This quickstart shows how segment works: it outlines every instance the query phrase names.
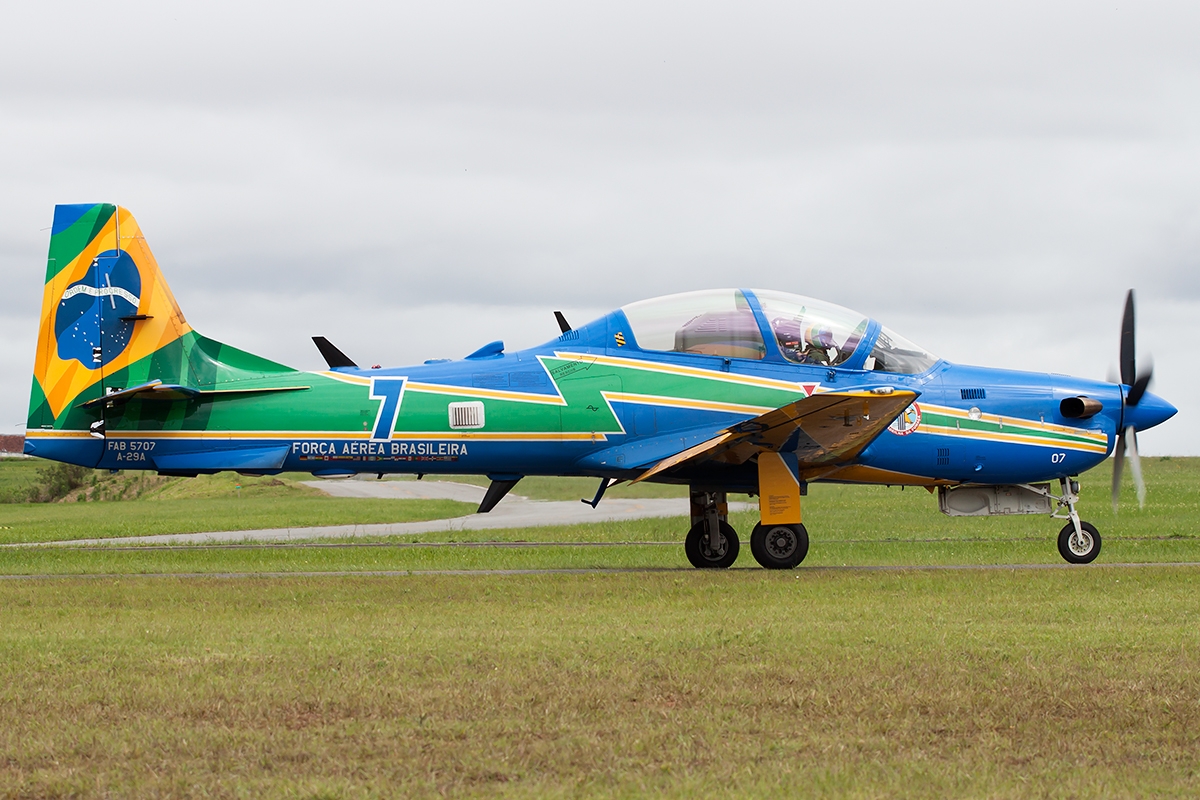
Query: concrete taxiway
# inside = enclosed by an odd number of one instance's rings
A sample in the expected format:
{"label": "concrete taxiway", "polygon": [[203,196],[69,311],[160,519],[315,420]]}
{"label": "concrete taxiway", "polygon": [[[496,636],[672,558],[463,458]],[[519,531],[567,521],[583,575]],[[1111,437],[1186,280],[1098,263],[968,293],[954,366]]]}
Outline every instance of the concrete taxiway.
{"label": "concrete taxiway", "polygon": [[[511,493],[490,512],[430,521],[210,532],[64,541],[39,543],[45,546],[191,544],[242,542],[271,542],[328,538],[407,535],[434,532],[521,528],[623,521],[643,518],[686,517],[689,513],[687,498],[629,499],[623,498],[604,499],[597,508],[578,501],[536,501]],[[304,483],[336,497],[411,499],[447,499],[476,504],[483,500],[484,487],[445,481],[411,481],[329,480]],[[747,503],[729,503],[731,511],[752,507]]]}

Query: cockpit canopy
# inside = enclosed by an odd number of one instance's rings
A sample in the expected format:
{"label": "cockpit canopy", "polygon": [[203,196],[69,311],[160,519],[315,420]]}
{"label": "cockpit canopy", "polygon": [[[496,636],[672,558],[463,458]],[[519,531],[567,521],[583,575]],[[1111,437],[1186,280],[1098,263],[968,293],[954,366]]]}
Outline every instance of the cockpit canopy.
{"label": "cockpit canopy", "polygon": [[723,357],[761,360],[776,352],[791,363],[828,367],[841,367],[904,374],[924,373],[939,360],[933,355],[859,313],[831,303],[778,291],[722,289],[674,294],[633,303],[622,308],[637,346],[644,350],[703,354]]}

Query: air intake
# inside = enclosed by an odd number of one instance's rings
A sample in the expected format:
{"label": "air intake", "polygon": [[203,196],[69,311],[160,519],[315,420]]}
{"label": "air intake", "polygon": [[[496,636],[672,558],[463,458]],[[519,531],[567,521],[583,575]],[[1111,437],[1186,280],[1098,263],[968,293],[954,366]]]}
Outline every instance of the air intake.
{"label": "air intake", "polygon": [[448,407],[449,419],[449,427],[454,430],[483,428],[485,423],[484,404],[480,401],[450,403]]}
{"label": "air intake", "polygon": [[973,388],[967,389],[965,388],[960,390],[962,400],[971,400],[986,399],[986,390],[982,388]]}

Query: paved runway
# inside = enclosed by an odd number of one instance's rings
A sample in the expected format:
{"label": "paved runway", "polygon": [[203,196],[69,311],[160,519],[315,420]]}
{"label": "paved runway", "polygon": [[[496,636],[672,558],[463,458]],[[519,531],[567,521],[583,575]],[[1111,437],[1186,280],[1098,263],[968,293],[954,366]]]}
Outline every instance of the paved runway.
{"label": "paved runway", "polygon": [[[621,521],[643,518],[686,517],[689,513],[687,498],[645,499],[612,498],[603,500],[597,509],[578,501],[536,501],[511,493],[489,513],[418,522],[370,524],[212,532],[47,542],[41,546],[192,544],[252,541],[269,542],[305,539],[405,535],[446,531],[506,529]],[[309,481],[304,484],[338,497],[413,499],[449,499],[476,504],[482,500],[486,489],[473,485],[439,481],[389,481],[338,480],[334,481]],[[731,511],[750,507],[749,503],[729,503]],[[686,531],[680,530],[680,541]]]}

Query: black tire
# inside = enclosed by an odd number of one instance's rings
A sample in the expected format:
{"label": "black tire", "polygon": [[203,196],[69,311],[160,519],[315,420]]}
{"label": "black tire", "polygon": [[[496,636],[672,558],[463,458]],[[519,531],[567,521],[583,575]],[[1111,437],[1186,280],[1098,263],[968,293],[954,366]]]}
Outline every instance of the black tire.
{"label": "black tire", "polygon": [[760,523],[753,529],[750,540],[752,553],[756,561],[765,569],[793,569],[803,561],[809,549],[809,539],[806,529],[802,524],[788,525],[764,525]]}
{"label": "black tire", "polygon": [[1102,543],[1100,535],[1095,526],[1088,522],[1081,522],[1080,526],[1082,530],[1086,541],[1080,542],[1071,542],[1076,533],[1073,523],[1069,523],[1063,527],[1058,536],[1058,549],[1061,555],[1067,562],[1075,564],[1084,564],[1093,562],[1100,553]]}
{"label": "black tire", "polygon": [[690,529],[685,540],[685,553],[689,562],[695,567],[701,569],[724,569],[729,567],[736,561],[740,546],[739,540],[732,526],[725,522],[719,522],[720,532],[724,539],[725,545],[722,552],[716,553],[712,552],[707,545],[704,522],[700,521]]}

